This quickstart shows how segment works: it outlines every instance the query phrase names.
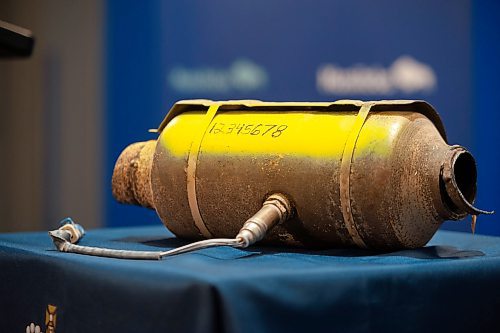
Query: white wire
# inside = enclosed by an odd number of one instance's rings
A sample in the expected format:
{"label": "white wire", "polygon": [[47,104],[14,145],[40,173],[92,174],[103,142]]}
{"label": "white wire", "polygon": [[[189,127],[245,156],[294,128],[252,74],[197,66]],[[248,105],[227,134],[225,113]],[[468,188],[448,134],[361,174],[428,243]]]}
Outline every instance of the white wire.
{"label": "white wire", "polygon": [[165,251],[160,252],[160,256],[161,258],[165,257],[198,250],[211,247],[220,246],[243,247],[244,245],[242,241],[238,239],[232,239],[221,238],[217,239],[209,239],[196,242],[179,247],[171,250]]}
{"label": "white wire", "polygon": [[144,251],[122,250],[84,246],[73,244],[69,241],[70,236],[69,232],[58,229],[53,231],[49,232],[58,250],[65,252],[92,255],[96,256],[129,259],[149,259],[158,260],[166,257],[211,247],[220,246],[245,247],[245,243],[240,239],[227,239],[223,238],[215,239],[209,239],[196,242],[173,249],[165,251]]}

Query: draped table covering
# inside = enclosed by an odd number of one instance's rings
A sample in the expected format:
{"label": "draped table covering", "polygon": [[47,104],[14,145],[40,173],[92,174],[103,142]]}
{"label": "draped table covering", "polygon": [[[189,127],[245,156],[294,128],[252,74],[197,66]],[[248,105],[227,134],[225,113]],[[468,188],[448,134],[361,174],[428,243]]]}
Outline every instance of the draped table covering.
{"label": "draped table covering", "polygon": [[[208,249],[155,261],[113,259],[57,252],[46,232],[0,234],[0,332],[28,332],[38,325],[42,332],[161,332],[433,332],[500,332],[500,238],[447,231],[439,231],[425,248],[392,252],[377,252],[353,249],[308,250],[257,245],[244,250],[225,247]],[[165,250],[189,243],[176,238],[162,226],[92,230],[80,241],[81,245],[137,250]]]}

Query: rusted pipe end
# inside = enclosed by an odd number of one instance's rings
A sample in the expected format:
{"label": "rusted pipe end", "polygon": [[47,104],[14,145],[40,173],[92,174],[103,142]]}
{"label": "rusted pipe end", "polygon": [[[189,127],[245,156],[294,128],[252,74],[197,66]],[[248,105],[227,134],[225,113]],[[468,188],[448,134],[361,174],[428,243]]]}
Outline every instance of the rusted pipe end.
{"label": "rusted pipe end", "polygon": [[471,153],[461,146],[452,146],[448,155],[441,168],[441,180],[440,178],[442,197],[443,201],[450,213],[447,219],[458,220],[464,218],[469,214],[473,215],[486,214],[492,214],[492,212],[481,210],[473,206],[476,196],[476,189],[477,173],[475,160]]}
{"label": "rusted pipe end", "polygon": [[151,184],[151,168],[156,145],[156,140],[150,140],[152,141],[140,142],[129,145],[120,155],[115,165],[112,178],[112,192],[114,197],[118,202],[138,205],[149,208],[154,208]]}

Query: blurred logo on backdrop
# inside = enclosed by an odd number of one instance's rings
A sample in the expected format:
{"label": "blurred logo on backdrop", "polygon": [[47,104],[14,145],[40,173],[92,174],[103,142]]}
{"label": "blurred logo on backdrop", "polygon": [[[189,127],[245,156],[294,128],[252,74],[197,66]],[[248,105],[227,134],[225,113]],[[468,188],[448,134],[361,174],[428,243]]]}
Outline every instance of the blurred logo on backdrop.
{"label": "blurred logo on backdrop", "polygon": [[318,91],[323,94],[340,95],[389,95],[399,93],[411,94],[416,93],[429,93],[437,90],[437,77],[434,71],[430,65],[420,62],[408,55],[403,55],[398,58],[387,68],[376,65],[357,64],[350,67],[342,67],[332,64],[321,65],[318,69],[316,75],[316,83]]}
{"label": "blurred logo on backdrop", "polygon": [[189,67],[174,67],[168,72],[167,79],[170,87],[181,93],[214,93],[243,92],[250,92],[260,90],[266,87],[268,80],[268,74],[263,67],[247,59],[241,58],[236,60],[226,68],[206,67],[193,68]]}

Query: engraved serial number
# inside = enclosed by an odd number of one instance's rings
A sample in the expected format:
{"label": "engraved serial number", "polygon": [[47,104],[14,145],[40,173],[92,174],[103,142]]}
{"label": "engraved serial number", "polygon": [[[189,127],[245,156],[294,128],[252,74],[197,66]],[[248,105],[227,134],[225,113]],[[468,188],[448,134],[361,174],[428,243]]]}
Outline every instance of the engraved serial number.
{"label": "engraved serial number", "polygon": [[268,136],[274,138],[278,138],[288,127],[288,125],[282,124],[247,124],[227,123],[216,122],[210,127],[209,134],[243,135],[260,136]]}

